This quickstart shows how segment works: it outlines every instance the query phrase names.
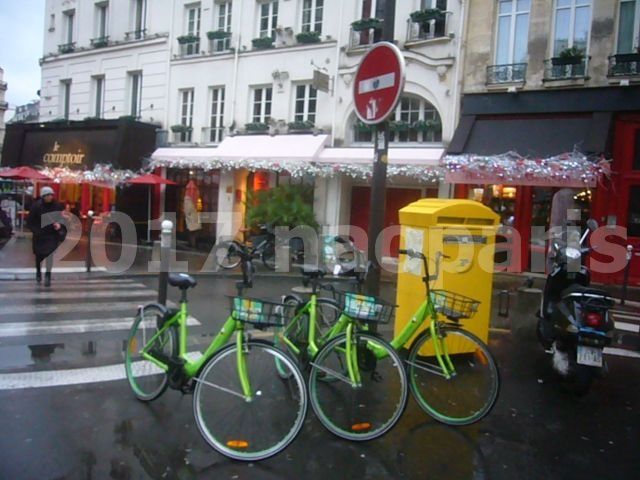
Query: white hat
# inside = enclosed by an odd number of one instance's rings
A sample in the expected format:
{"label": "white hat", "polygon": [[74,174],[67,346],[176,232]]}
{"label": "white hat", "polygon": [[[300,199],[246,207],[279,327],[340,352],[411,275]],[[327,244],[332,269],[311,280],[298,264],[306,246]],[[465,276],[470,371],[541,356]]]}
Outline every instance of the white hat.
{"label": "white hat", "polygon": [[47,195],[54,195],[54,191],[51,187],[47,186],[45,186],[41,189],[40,193],[42,197],[46,196]]}

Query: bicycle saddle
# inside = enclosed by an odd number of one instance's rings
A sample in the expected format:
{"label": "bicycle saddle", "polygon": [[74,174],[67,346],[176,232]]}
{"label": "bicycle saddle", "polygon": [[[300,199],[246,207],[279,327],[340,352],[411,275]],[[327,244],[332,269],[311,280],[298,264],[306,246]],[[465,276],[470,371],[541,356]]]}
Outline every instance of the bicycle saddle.
{"label": "bicycle saddle", "polygon": [[323,276],[327,273],[326,269],[320,266],[312,265],[301,265],[300,267],[302,271],[303,276],[311,278],[319,278]]}
{"label": "bicycle saddle", "polygon": [[189,288],[197,286],[197,280],[191,276],[185,273],[175,273],[169,275],[168,282],[171,286],[177,287],[182,290],[185,290]]}

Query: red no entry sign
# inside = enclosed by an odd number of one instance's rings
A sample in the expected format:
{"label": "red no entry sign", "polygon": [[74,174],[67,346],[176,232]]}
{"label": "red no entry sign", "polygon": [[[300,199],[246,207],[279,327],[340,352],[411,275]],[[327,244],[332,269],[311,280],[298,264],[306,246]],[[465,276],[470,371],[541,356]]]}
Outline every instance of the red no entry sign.
{"label": "red no entry sign", "polygon": [[354,99],[357,117],[366,124],[376,124],[385,120],[394,110],[403,91],[405,80],[405,64],[401,51],[394,45],[388,42],[381,42],[376,44],[365,54],[357,70],[354,82]]}

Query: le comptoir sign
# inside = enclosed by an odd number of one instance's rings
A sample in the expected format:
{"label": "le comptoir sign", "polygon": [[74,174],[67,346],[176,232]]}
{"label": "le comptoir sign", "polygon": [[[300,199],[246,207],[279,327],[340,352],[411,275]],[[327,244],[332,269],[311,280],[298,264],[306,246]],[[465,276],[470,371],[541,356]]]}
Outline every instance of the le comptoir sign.
{"label": "le comptoir sign", "polygon": [[56,140],[51,151],[44,154],[43,157],[43,162],[45,165],[65,167],[63,166],[83,165],[85,162],[85,153],[82,152],[82,149],[78,149],[77,152],[61,152],[61,144]]}

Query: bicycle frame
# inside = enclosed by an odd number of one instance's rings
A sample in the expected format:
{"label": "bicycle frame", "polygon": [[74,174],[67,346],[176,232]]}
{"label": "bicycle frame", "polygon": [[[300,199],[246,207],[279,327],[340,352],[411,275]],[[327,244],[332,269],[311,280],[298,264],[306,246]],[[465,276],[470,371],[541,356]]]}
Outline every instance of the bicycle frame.
{"label": "bicycle frame", "polygon": [[243,392],[246,398],[251,396],[251,390],[246,368],[246,362],[242,346],[244,342],[244,324],[236,320],[230,315],[227,319],[218,333],[204,352],[201,357],[192,361],[187,354],[187,347],[188,329],[187,324],[188,314],[187,305],[184,301],[180,306],[179,312],[169,319],[147,343],[141,350],[141,356],[168,373],[170,365],[153,356],[148,350],[155,340],[170,328],[178,324],[178,357],[184,360],[183,370],[187,378],[194,378],[206,362],[219,350],[228,343],[235,331],[236,334],[238,371]]}

